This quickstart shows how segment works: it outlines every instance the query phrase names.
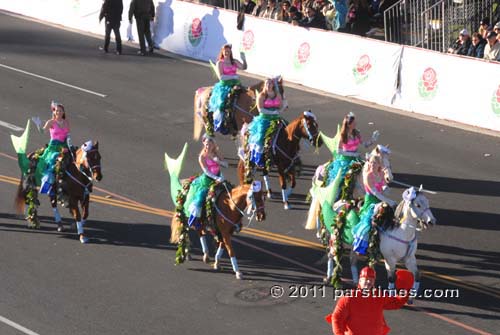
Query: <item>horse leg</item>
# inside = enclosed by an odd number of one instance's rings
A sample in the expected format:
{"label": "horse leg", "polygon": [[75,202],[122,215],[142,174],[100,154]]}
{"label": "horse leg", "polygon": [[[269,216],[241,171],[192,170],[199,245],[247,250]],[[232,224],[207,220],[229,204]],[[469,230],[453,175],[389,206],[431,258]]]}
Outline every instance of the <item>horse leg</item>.
{"label": "horse leg", "polygon": [[236,257],[232,246],[231,239],[231,235],[229,234],[224,234],[223,236],[223,240],[227,250],[228,254],[229,255],[233,270],[235,272],[236,278],[237,279],[242,279],[242,275],[239,269]]}
{"label": "horse leg", "polygon": [[358,259],[356,252],[351,248],[350,255],[350,264],[352,276],[353,284],[357,287],[359,280],[359,274],[357,265]]}
{"label": "horse leg", "polygon": [[52,209],[54,216],[54,220],[57,225],[57,230],[58,232],[62,232],[63,230],[62,219],[57,207],[57,197],[56,193],[52,194],[51,193],[50,197]]}
{"label": "horse leg", "polygon": [[199,233],[199,237],[202,249],[203,255],[203,262],[207,264],[209,261],[209,251],[206,239],[206,235],[204,231],[200,229]]}
{"label": "horse leg", "polygon": [[384,255],[385,266],[387,273],[389,285],[388,283],[388,289],[390,290],[394,290],[395,288],[395,273],[397,260],[393,257],[387,257]]}
{"label": "horse leg", "polygon": [[417,263],[415,255],[415,253],[413,253],[413,254],[406,258],[405,263],[406,268],[411,272],[413,273],[414,277],[414,284],[411,291],[409,301],[408,299],[408,304],[413,304],[414,296],[415,298],[418,294],[420,283],[420,275],[418,270]]}
{"label": "horse leg", "polygon": [[328,260],[327,261],[327,272],[326,276],[323,280],[323,282],[327,285],[330,283],[333,275],[334,263],[334,255],[329,251],[328,250],[327,256]]}
{"label": "horse leg", "polygon": [[288,194],[286,188],[287,186],[286,181],[286,177],[283,171],[281,170],[278,171],[279,175],[279,181],[281,186],[283,205],[284,203],[284,209],[286,210],[290,209],[290,206],[288,202]]}
{"label": "horse leg", "polygon": [[219,242],[219,245],[217,251],[215,255],[215,261],[213,266],[214,270],[218,270],[220,269],[219,264],[220,258],[222,257],[224,249],[224,244],[223,242]]}
{"label": "horse leg", "polygon": [[295,173],[293,172],[289,172],[288,174],[290,182],[290,186],[291,187],[287,188],[287,197],[288,197],[292,194],[294,187],[295,189],[296,184]]}
{"label": "horse leg", "polygon": [[267,197],[270,199],[272,199],[272,193],[270,185],[269,177],[266,170],[266,174],[263,175],[264,182],[267,194]]}
{"label": "horse leg", "polygon": [[86,243],[89,241],[85,238],[84,233],[83,224],[81,220],[81,214],[78,207],[78,201],[73,199],[70,199],[69,207],[72,214],[76,223],[77,231],[81,243]]}
{"label": "horse leg", "polygon": [[[86,219],[88,218],[89,214],[89,202],[90,204],[89,194],[88,194],[84,196],[84,199],[81,204],[82,206],[82,220],[81,218],[82,228],[86,223]],[[85,243],[89,240],[85,237],[83,237],[83,239],[86,241],[81,243]],[[82,241],[82,237],[81,240]]]}

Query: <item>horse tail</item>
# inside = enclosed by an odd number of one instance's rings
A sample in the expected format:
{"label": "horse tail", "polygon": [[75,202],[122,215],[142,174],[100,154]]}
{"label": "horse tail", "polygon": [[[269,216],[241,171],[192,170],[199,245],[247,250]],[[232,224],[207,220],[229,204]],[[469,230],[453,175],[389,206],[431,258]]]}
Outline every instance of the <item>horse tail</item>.
{"label": "horse tail", "polygon": [[194,99],[194,104],[193,108],[194,112],[193,117],[194,126],[193,131],[193,140],[198,141],[201,135],[202,130],[203,126],[202,119],[203,103],[202,99],[204,90],[202,87],[195,92]]}
{"label": "horse tail", "polygon": [[318,213],[320,209],[320,205],[318,197],[313,197],[310,206],[305,227],[306,230],[312,230],[316,229],[316,224],[318,216]]}
{"label": "horse tail", "polygon": [[177,244],[179,241],[180,234],[182,226],[182,224],[181,222],[175,214],[172,218],[171,225],[171,232],[170,243],[175,244]]}
{"label": "horse tail", "polygon": [[21,175],[20,181],[18,187],[14,203],[15,208],[17,213],[19,214],[23,214],[25,209],[25,197],[23,189],[23,176]]}

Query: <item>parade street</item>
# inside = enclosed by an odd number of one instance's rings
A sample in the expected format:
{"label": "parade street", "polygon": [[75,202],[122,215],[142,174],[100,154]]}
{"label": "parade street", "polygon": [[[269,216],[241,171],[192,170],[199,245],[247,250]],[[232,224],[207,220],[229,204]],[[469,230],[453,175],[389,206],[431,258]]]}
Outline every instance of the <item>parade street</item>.
{"label": "parade street", "polygon": [[[234,236],[234,247],[244,279],[236,280],[226,253],[222,259],[223,270],[217,272],[202,262],[199,241],[193,233],[194,260],[174,266],[176,246],[169,243],[170,223],[175,207],[170,197],[170,180],[164,165],[164,152],[175,158],[187,141],[189,146],[181,176],[185,178],[200,173],[198,158],[202,145],[192,140],[193,124],[193,95],[198,87],[214,85],[216,79],[207,64],[182,58],[160,50],[147,57],[137,56],[137,48],[124,43],[122,55],[101,53],[102,38],[83,34],[0,13],[0,334],[78,335],[83,334],[288,334],[332,334],[331,326],[323,320],[335,305],[333,288],[322,286],[326,270],[325,249],[312,231],[304,229],[308,207],[306,196],[316,167],[332,158],[324,146],[317,152],[303,141],[300,154],[304,167],[290,198],[291,210],[284,211],[276,171],[270,173],[274,197],[265,202],[266,220],[261,222],[243,220],[243,230]],[[289,106],[282,116],[290,121],[309,108],[317,117],[320,130],[333,137],[343,117],[352,110],[356,115],[358,128],[367,139],[375,129],[380,131],[379,144],[389,145],[392,171],[395,180],[436,192],[426,194],[438,225],[418,233],[417,261],[422,275],[420,290],[433,289],[431,297],[416,299],[414,305],[384,313],[392,334],[416,335],[429,334],[498,334],[500,323],[500,145],[500,137],[411,116],[300,89],[299,85],[289,85],[284,77],[284,87]],[[90,139],[99,142],[103,177],[91,193],[90,214],[85,229],[89,244],[80,244],[68,209],[60,208],[66,230],[57,233],[48,197],[40,195],[41,229],[28,229],[23,215],[17,215],[13,205],[20,174],[10,135],[21,135],[28,119],[38,115],[43,121],[51,118],[50,103],[52,99],[63,103],[71,126],[72,143],[78,146]],[[222,171],[227,180],[237,185],[236,166],[238,162],[235,143],[227,136],[216,135],[217,143],[230,166]],[[47,134],[40,134],[33,126],[27,149],[32,151],[46,144],[49,138]],[[387,287],[387,276],[382,262],[376,266],[378,286]],[[398,202],[405,187],[392,183],[389,197]],[[343,260],[343,278],[347,286],[351,277],[349,261],[346,255]],[[241,71],[243,84],[250,85],[265,78],[247,77]],[[440,297],[445,290],[460,292],[458,297]],[[211,258],[216,249],[209,238]]]}

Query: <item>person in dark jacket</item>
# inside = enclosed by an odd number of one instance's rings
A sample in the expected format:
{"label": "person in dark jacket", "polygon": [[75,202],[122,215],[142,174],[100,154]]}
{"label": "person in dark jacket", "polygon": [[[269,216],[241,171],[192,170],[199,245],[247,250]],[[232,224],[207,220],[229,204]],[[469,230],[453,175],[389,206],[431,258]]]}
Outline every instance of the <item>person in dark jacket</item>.
{"label": "person in dark jacket", "polygon": [[252,14],[254,7],[255,9],[256,4],[254,1],[250,0],[245,0],[243,4],[241,6],[240,11],[244,12],[246,14]]}
{"label": "person in dark jacket", "polygon": [[303,27],[309,28],[326,29],[326,22],[324,17],[322,13],[318,13],[313,7],[306,7],[305,11],[305,15],[303,19],[300,21],[299,25]]}
{"label": "person in dark jacket", "polygon": [[104,0],[99,16],[99,21],[100,23],[104,17],[105,19],[105,37],[103,50],[107,53],[109,48],[111,31],[113,31],[115,37],[116,47],[116,54],[122,54],[122,46],[120,32],[120,28],[123,10],[123,5],[122,0]]}
{"label": "person in dark jacket", "polygon": [[130,4],[129,13],[129,20],[132,24],[132,17],[135,17],[136,21],[137,28],[140,47],[139,55],[145,56],[146,52],[145,39],[147,40],[149,48],[149,52],[152,53],[154,49],[151,34],[150,25],[150,21],[154,20],[155,14],[155,9],[154,4],[152,0],[132,0]]}
{"label": "person in dark jacket", "polygon": [[482,59],[484,55],[484,48],[486,43],[487,43],[478,32],[472,34],[472,42],[469,48],[467,55],[471,57],[477,58],[481,58]]}

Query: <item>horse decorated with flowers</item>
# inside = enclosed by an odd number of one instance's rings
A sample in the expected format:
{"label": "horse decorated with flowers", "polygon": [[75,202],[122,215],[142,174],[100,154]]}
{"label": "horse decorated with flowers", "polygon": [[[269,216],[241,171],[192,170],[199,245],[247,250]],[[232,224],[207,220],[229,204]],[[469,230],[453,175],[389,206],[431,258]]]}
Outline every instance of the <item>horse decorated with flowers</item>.
{"label": "horse decorated with flowers", "polygon": [[[206,237],[207,232],[211,232],[216,240],[218,246],[213,267],[217,271],[220,267],[219,262],[225,248],[230,258],[233,270],[237,279],[242,279],[242,274],[239,269],[231,238],[234,233],[241,231],[242,227],[242,220],[246,213],[251,214],[250,221],[255,216],[258,222],[265,220],[264,195],[259,181],[254,181],[253,183],[239,186],[234,188],[227,182],[212,184],[209,189],[201,219],[202,224],[198,227],[191,226],[197,231],[202,249],[204,263],[210,262]],[[183,263],[190,253],[189,227],[186,214],[185,201],[190,191],[190,185],[196,176],[180,181],[179,176],[187,146],[185,145],[183,151],[176,160],[165,154],[166,167],[170,174],[171,186],[171,196],[177,208],[171,222],[171,243],[177,244],[176,264]]]}
{"label": "horse decorated with flowers", "polygon": [[[88,141],[78,148],[62,149],[57,158],[55,166],[55,183],[51,185],[51,189],[48,194],[50,198],[55,222],[58,226],[58,231],[62,233],[63,229],[61,217],[57,207],[58,202],[69,210],[75,220],[81,243],[85,243],[89,241],[84,235],[84,226],[89,215],[89,199],[93,182],[102,180],[99,146],[98,142]],[[19,137],[10,135],[18,157],[18,161],[22,174],[15,200],[16,206],[19,213],[23,213],[27,204],[26,218],[30,228],[39,228],[40,224],[37,211],[39,205],[38,196],[38,189],[41,185],[41,176],[43,172],[38,162],[46,147],[39,149],[32,153],[26,154],[26,149],[29,136],[30,120],[23,135]]]}
{"label": "horse decorated with flowers", "polygon": [[306,111],[288,124],[282,120],[276,124],[275,128],[272,126],[267,129],[264,141],[264,157],[265,165],[259,168],[250,162],[248,146],[246,139],[239,153],[240,159],[238,166],[238,173],[240,184],[251,182],[257,169],[262,169],[263,177],[265,184],[268,197],[271,198],[272,194],[268,175],[272,165],[276,166],[282,193],[282,200],[284,205],[284,209],[288,210],[290,206],[288,199],[296,185],[296,168],[300,163],[299,153],[301,140],[305,139],[313,146],[317,148],[321,146],[323,142],[320,136],[319,127],[316,116],[311,111]]}
{"label": "horse decorated with flowers", "polygon": [[[256,103],[256,92],[262,90],[265,81],[262,80],[247,88],[237,86],[232,89],[227,97],[225,105],[224,126],[230,134],[235,135],[241,130],[243,124],[251,122],[254,116],[258,115]],[[210,137],[214,135],[213,113],[209,113],[208,106],[212,90],[211,86],[207,87],[200,87],[195,91],[194,100],[194,121],[193,140],[199,140],[203,128]],[[274,78],[282,96],[284,92],[283,83],[281,76]]]}

